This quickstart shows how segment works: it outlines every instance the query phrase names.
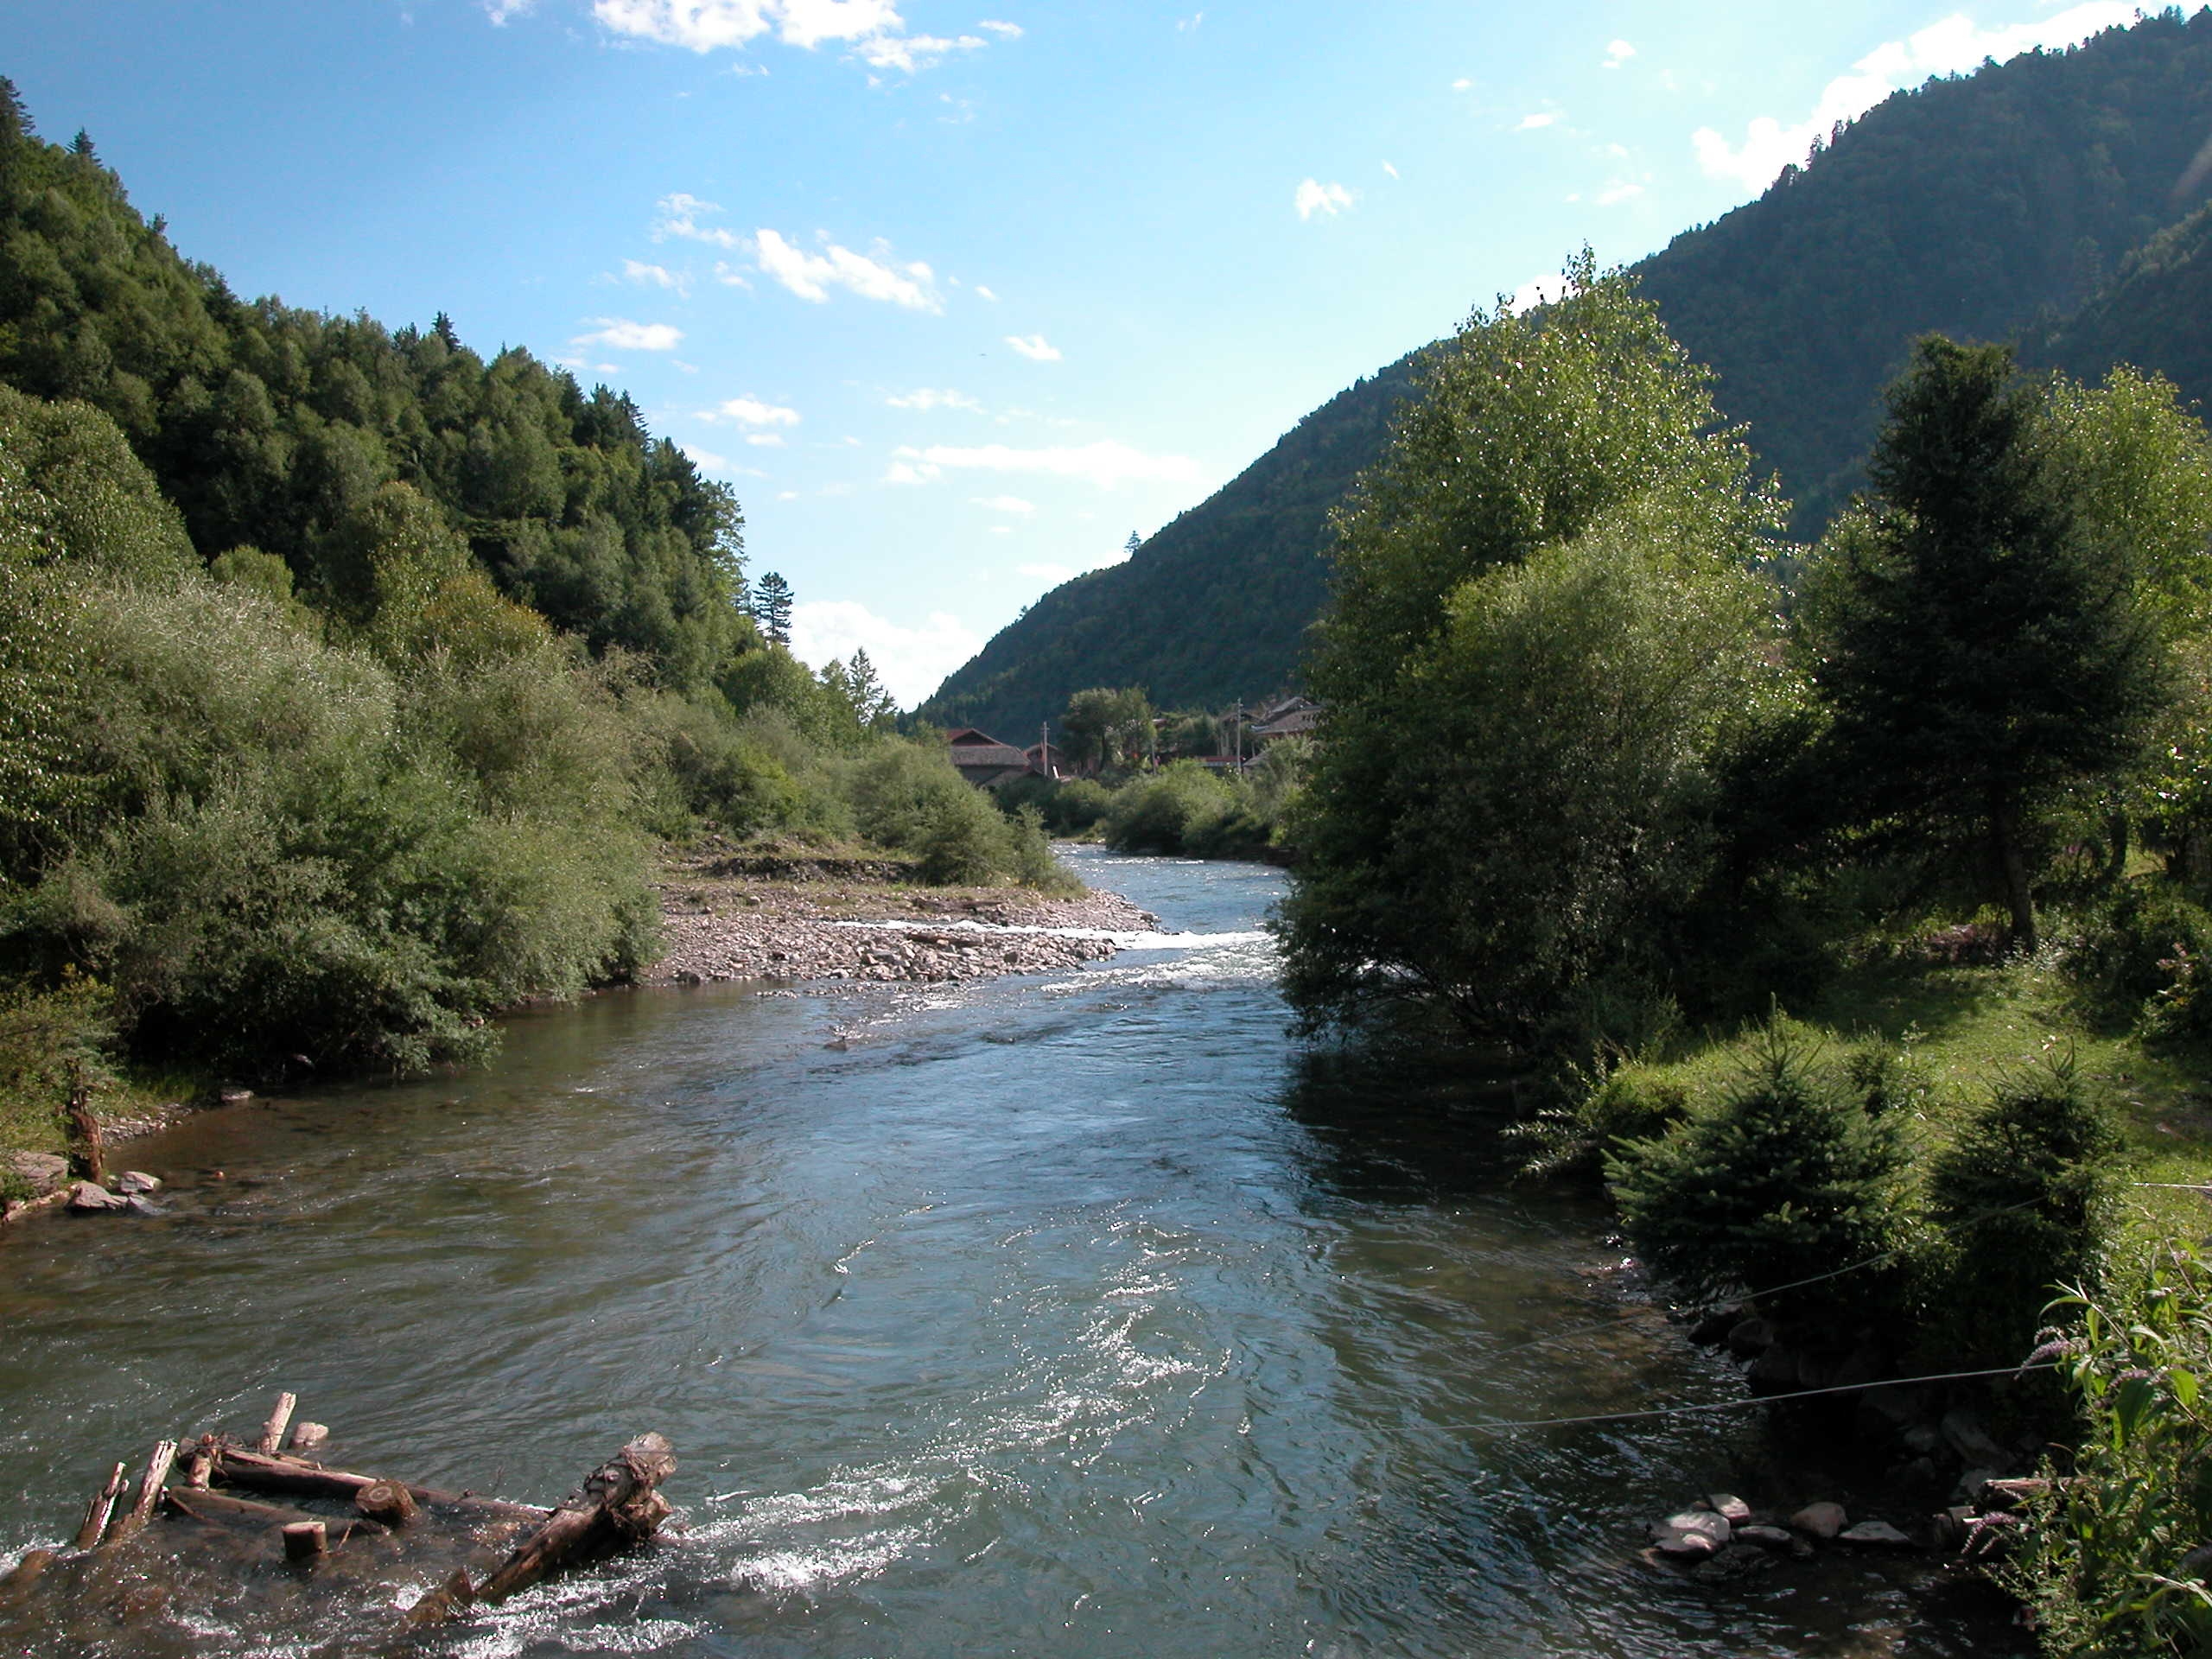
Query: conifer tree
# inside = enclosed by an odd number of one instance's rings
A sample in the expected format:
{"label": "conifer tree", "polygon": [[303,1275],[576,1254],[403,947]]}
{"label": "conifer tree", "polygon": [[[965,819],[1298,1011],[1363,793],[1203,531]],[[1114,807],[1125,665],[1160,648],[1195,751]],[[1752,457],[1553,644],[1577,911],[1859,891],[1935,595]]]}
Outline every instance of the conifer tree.
{"label": "conifer tree", "polygon": [[1873,501],[1832,537],[1814,582],[1822,637],[1815,679],[1835,715],[1830,747],[1838,780],[1866,818],[1961,831],[1980,838],[2005,898],[2015,946],[2032,950],[2037,941],[2030,853],[2032,821],[2069,787],[2110,774],[2130,756],[2159,702],[2163,676],[2154,632],[2135,599],[2134,572],[2088,531],[2058,461],[2052,423],[2039,392],[2019,381],[2009,346],[1970,346],[1929,335],[1889,394],[1890,416],[1870,462]]}
{"label": "conifer tree", "polygon": [[752,613],[765,636],[773,644],[789,646],[793,593],[788,582],[778,572],[765,572],[754,584]]}

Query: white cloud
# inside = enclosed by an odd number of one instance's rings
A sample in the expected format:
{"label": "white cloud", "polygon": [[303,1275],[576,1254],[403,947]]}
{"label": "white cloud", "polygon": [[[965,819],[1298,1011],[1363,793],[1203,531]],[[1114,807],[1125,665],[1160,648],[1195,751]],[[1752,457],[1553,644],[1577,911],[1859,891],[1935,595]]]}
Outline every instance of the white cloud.
{"label": "white cloud", "polygon": [[699,411],[697,418],[709,422],[728,422],[742,425],[762,427],[790,427],[799,423],[802,416],[791,408],[770,404],[747,396],[727,400],[712,410]]}
{"label": "white cloud", "polygon": [[657,287],[683,296],[688,294],[689,280],[687,276],[671,271],[662,266],[626,258],[623,262],[625,280],[639,285]]}
{"label": "white cloud", "polygon": [[794,490],[785,490],[777,493],[775,499],[780,502],[796,501],[801,499],[801,493]]}
{"label": "white cloud", "polygon": [[994,512],[1027,516],[1036,512],[1033,503],[1007,493],[987,498],[973,498],[974,503]]}
{"label": "white cloud", "polygon": [[810,253],[772,229],[759,230],[753,244],[758,268],[796,296],[816,304],[827,302],[830,287],[842,288],[861,297],[893,303],[906,308],[938,313],[944,306],[931,287],[934,273],[927,264],[918,261],[899,265],[891,263],[888,245],[879,242],[867,256],[823,238],[823,252]]}
{"label": "white cloud", "polygon": [[672,351],[683,338],[683,332],[671,325],[657,323],[641,323],[621,318],[594,318],[595,331],[575,337],[571,343],[576,346],[600,345],[616,350]]}
{"label": "white cloud", "polygon": [[927,469],[963,469],[1078,478],[1106,490],[1128,481],[1192,483],[1202,475],[1198,462],[1182,455],[1149,455],[1118,441],[1104,440],[1084,445],[1022,449],[1006,446],[899,448],[893,454],[921,479],[937,475]]}
{"label": "white cloud", "polygon": [[[908,34],[893,0],[594,0],[593,13],[604,28],[616,34],[703,53],[742,48],[766,35],[807,50],[828,42],[849,44],[855,54],[873,69],[917,73],[954,52],[979,49],[989,43],[978,35],[948,37]],[[979,26],[1004,40],[1019,37],[1019,25],[988,21]],[[487,5],[512,10],[535,0],[486,0]]]}
{"label": "white cloud", "polygon": [[1787,163],[1803,163],[1815,136],[1825,137],[1836,124],[1853,119],[1901,88],[1918,85],[1930,76],[1971,71],[1988,57],[2001,61],[2037,47],[2057,48],[2075,44],[2107,27],[2133,23],[2138,9],[2134,0],[2089,0],[2032,22],[1980,28],[1963,13],[1952,15],[1900,41],[1884,43],[1827,85],[1808,117],[1789,126],[1765,115],[1751,120],[1739,145],[1709,127],[1694,133],[1692,145],[1704,172],[1710,177],[1733,179],[1752,191],[1764,188]]}
{"label": "white cloud", "polygon": [[973,291],[980,297],[988,302],[995,303],[998,298],[995,292],[988,287],[979,284],[975,287]]}
{"label": "white cloud", "polygon": [[1547,275],[1533,278],[1521,285],[1510,297],[1510,308],[1518,315],[1564,295],[1567,285],[1562,276]]}
{"label": "white cloud", "polygon": [[854,49],[869,66],[880,69],[894,69],[910,74],[930,67],[950,53],[979,50],[988,43],[975,35],[955,37],[878,35],[859,41]]}
{"label": "white cloud", "polygon": [[495,26],[504,26],[512,17],[528,14],[534,7],[537,0],[484,0],[484,10],[490,22]]}
{"label": "white cloud", "polygon": [[1602,207],[1619,205],[1641,196],[1644,192],[1644,185],[1630,181],[1614,179],[1610,181],[1603,187],[1595,198],[1596,205]]}
{"label": "white cloud", "polygon": [[1353,194],[1339,183],[1332,182],[1325,185],[1310,177],[1300,182],[1294,193],[1294,205],[1301,220],[1310,219],[1317,212],[1331,217],[1353,204]]}
{"label": "white cloud", "polygon": [[715,452],[693,444],[685,443],[679,446],[696,465],[710,472],[721,473],[731,470],[732,465],[729,460]]}
{"label": "white cloud", "polygon": [[1005,341],[1019,353],[1030,360],[1040,362],[1057,362],[1062,360],[1062,352],[1048,343],[1040,333],[1026,337],[1005,336]]}
{"label": "white cloud", "polygon": [[[913,460],[894,459],[887,470],[881,481],[887,484],[903,486],[916,486],[933,481],[941,476],[942,467],[925,461],[918,464]],[[913,456],[919,453],[910,449],[898,451],[900,455]]]}
{"label": "white cloud", "polygon": [[1051,563],[1020,563],[1016,568],[1018,574],[1046,583],[1048,588],[1059,586],[1080,573],[1070,567]]}
{"label": "white cloud", "polygon": [[1451,91],[1463,92],[1471,90],[1473,83],[1470,79],[1462,77],[1452,82]]}
{"label": "white cloud", "polygon": [[745,441],[748,445],[757,447],[780,448],[785,446],[785,441],[782,435],[772,432],[750,434],[746,436]]}
{"label": "white cloud", "polygon": [[1624,63],[1637,55],[1637,49],[1634,45],[1624,39],[1615,39],[1607,46],[1605,60],[1601,67],[1607,69],[1617,69]]}
{"label": "white cloud", "polygon": [[793,607],[791,649],[799,658],[818,668],[833,659],[848,660],[855,649],[865,649],[888,691],[904,707],[914,707],[982,648],[983,639],[956,616],[942,611],[930,613],[918,626],[906,626],[880,616],[856,601],[803,601]]}
{"label": "white cloud", "polygon": [[1187,33],[1196,31],[1203,23],[1205,14],[1203,10],[1199,10],[1189,18],[1178,21],[1175,25],[1176,32]]}
{"label": "white cloud", "polygon": [[701,226],[699,218],[721,213],[718,206],[680,191],[664,197],[656,205],[658,216],[651,232],[655,242],[672,238],[698,241],[729,250],[742,246],[742,238],[727,228]]}
{"label": "white cloud", "polygon": [[1397,168],[1389,162],[1386,160],[1382,162],[1382,170],[1392,179],[1396,180],[1401,176]]}
{"label": "white cloud", "polygon": [[853,41],[899,29],[904,24],[891,0],[594,0],[594,16],[613,32],[702,52],[741,46],[772,30],[787,44],[811,48],[823,41]]}
{"label": "white cloud", "polygon": [[1541,130],[1552,126],[1560,118],[1556,111],[1533,112],[1523,117],[1513,130],[1517,131],[1526,131]]}
{"label": "white cloud", "polygon": [[1020,39],[1025,32],[1020,25],[1007,21],[991,19],[979,20],[978,27],[1007,40]]}
{"label": "white cloud", "polygon": [[888,395],[885,400],[887,406],[895,409],[927,412],[940,409],[951,409],[981,413],[983,406],[973,397],[952,389],[920,388],[908,393]]}
{"label": "white cloud", "polygon": [[719,283],[748,291],[752,291],[753,284],[741,270],[726,262],[717,262],[714,269],[715,279]]}

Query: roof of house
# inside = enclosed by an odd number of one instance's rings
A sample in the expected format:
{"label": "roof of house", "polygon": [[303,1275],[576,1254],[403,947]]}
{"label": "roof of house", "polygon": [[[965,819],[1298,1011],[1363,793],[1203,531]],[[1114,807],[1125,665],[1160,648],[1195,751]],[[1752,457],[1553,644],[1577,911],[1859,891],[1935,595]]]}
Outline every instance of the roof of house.
{"label": "roof of house", "polygon": [[973,728],[963,728],[946,734],[951,759],[956,767],[963,771],[995,769],[1027,770],[1030,760],[1023,751]]}

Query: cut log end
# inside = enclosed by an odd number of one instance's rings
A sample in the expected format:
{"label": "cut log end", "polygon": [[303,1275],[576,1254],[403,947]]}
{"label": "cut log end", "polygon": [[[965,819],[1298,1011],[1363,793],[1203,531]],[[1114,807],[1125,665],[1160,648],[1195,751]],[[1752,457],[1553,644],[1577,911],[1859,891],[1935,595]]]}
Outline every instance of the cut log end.
{"label": "cut log end", "polygon": [[310,1564],[328,1553],[329,1545],[327,1524],[320,1519],[287,1523],[282,1529],[283,1550],[288,1561],[296,1564]]}
{"label": "cut log end", "polygon": [[393,1529],[405,1526],[416,1521],[420,1510],[408,1487],[396,1481],[378,1479],[360,1488],[355,1496],[355,1506],[364,1516]]}

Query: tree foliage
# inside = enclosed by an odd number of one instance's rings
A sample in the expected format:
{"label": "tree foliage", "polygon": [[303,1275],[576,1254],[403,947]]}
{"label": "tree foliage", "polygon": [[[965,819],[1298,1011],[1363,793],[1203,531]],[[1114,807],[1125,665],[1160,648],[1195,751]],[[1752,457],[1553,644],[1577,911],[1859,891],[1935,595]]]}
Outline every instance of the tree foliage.
{"label": "tree foliage", "polygon": [[741,515],[726,486],[702,478],[677,446],[652,437],[628,397],[579,383],[512,348],[487,361],[463,346],[448,320],[427,333],[238,298],[212,269],[187,263],[138,213],[90,147],[49,146],[34,137],[10,87],[0,156],[0,383],[67,410],[73,399],[108,415],[181,518],[204,561],[247,544],[284,560],[302,593],[344,607],[358,602],[358,519],[395,482],[414,490],[504,594],[593,645],[643,655],[665,683],[701,688],[751,637],[732,600],[742,575]]}
{"label": "tree foliage", "polygon": [[1734,434],[1717,433],[1705,383],[1621,273],[1598,274],[1586,255],[1567,296],[1538,317],[1478,314],[1433,364],[1389,451],[1340,519],[1336,598],[1309,673],[1331,709],[1297,832],[1304,859],[1283,914],[1289,990],[1313,1018],[1353,1013],[1370,999],[1412,996],[1440,1003],[1493,1034],[1524,1035],[1584,985],[1641,967],[1662,917],[1690,901],[1714,855],[1709,817],[1714,765],[1733,736],[1787,685],[1764,649],[1765,593],[1750,570],[1776,507],[1751,485],[1748,454]]}
{"label": "tree foliage", "polygon": [[1832,534],[1811,580],[1817,589],[1816,687],[1834,716],[1828,753],[1864,815],[1953,827],[1985,842],[2019,944],[2031,950],[2037,936],[2026,841],[2029,821],[2073,786],[2113,775],[2134,753],[2164,690],[2157,635],[2137,602],[2133,544],[2093,535],[2039,393],[2018,379],[2010,350],[1928,338],[1890,394],[1891,416],[1868,466],[1875,490],[1869,509]]}

